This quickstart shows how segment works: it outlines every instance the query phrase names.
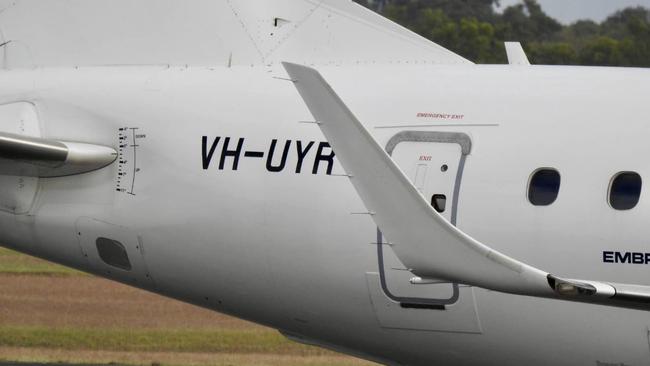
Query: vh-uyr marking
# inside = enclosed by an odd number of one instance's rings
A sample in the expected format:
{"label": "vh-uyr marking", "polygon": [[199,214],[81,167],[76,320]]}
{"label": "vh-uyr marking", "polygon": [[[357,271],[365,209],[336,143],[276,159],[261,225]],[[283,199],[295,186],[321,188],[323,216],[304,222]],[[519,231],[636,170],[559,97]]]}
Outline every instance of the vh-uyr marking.
{"label": "vh-uyr marking", "polygon": [[[278,139],[272,139],[268,147],[263,150],[248,150],[244,138],[236,138],[218,136],[211,139],[207,136],[202,136],[202,165],[204,170],[210,170],[214,159],[215,165],[219,170],[230,169],[234,171],[238,170],[241,158],[259,159],[265,162],[265,167],[268,172],[278,173],[288,169],[287,163],[291,154],[295,159],[295,165],[289,168],[297,174],[303,173],[303,165],[306,171],[315,175],[322,171],[331,176],[334,163],[335,154],[327,142],[303,141],[286,140],[280,143]],[[321,171],[321,165],[325,167]]]}

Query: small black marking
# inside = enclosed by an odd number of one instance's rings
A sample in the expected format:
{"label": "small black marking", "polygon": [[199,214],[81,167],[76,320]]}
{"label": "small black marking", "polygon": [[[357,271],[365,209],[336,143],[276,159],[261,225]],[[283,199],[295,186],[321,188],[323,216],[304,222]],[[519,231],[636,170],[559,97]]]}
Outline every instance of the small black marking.
{"label": "small black marking", "polygon": [[412,309],[433,310],[446,310],[446,307],[443,305],[418,304],[414,303],[400,303],[400,306],[405,309]]}
{"label": "small black marking", "polygon": [[245,157],[258,158],[263,158],[264,156],[264,152],[256,151],[246,151],[245,153]]}

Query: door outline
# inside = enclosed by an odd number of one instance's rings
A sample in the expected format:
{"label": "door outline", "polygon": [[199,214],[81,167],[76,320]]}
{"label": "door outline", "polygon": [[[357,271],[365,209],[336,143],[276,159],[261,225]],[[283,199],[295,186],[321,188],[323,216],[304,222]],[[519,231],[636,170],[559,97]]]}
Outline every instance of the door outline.
{"label": "door outline", "polygon": [[[129,228],[89,217],[84,217],[77,218],[75,225],[78,241],[81,251],[84,256],[89,269],[93,273],[107,278],[138,287],[148,289],[156,286],[149,270],[144,255],[144,248],[142,238]],[[125,247],[132,267],[129,271],[107,263],[102,259],[98,251],[96,242],[100,238],[104,238],[116,241]]]}
{"label": "door outline", "polygon": [[[457,218],[458,201],[464,168],[467,156],[471,153],[472,147],[472,140],[467,134],[456,132],[422,131],[402,131],[393,136],[388,142],[385,149],[390,157],[399,143],[408,142],[451,143],[458,144],[461,148],[461,155],[455,180],[452,201],[451,224],[456,226]],[[384,293],[390,299],[403,305],[422,306],[435,309],[444,310],[446,305],[450,305],[456,303],[459,299],[460,294],[459,284],[455,283],[452,284],[453,295],[448,299],[440,299],[409,297],[400,297],[393,294],[388,287],[386,279],[383,250],[383,246],[386,245],[383,241],[383,235],[378,227],[377,229],[377,252],[378,266],[381,286]]]}

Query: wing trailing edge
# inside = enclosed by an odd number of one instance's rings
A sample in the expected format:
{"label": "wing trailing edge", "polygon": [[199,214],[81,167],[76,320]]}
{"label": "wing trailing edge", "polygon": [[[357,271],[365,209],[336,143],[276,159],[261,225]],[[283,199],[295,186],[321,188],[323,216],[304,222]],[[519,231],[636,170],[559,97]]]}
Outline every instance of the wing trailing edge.
{"label": "wing trailing edge", "polygon": [[393,249],[400,260],[418,276],[425,278],[437,278],[512,294],[601,304],[646,310],[650,308],[650,288],[645,286],[623,285],[603,282],[567,279],[554,275],[504,254],[476,240],[449,223],[434,210],[370,133],[349,109],[322,76],[314,69],[297,64],[284,63],[285,68],[299,93],[316,120],[323,133],[336,152],[338,159],[374,221],[391,243]]}

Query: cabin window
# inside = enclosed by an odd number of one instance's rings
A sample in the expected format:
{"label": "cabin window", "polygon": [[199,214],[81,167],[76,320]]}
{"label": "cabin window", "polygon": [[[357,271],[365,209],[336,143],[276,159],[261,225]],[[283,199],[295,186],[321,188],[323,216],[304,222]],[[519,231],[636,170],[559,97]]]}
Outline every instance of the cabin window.
{"label": "cabin window", "polygon": [[130,271],[132,268],[126,249],[120,242],[105,238],[98,238],[96,241],[96,246],[100,257],[102,261],[109,265],[123,270]]}
{"label": "cabin window", "polygon": [[543,168],[545,169],[540,169],[534,172],[529,183],[528,198],[531,203],[536,206],[548,206],[555,202],[558,196],[560,187],[561,179],[559,172],[553,169]]}
{"label": "cabin window", "polygon": [[612,208],[619,210],[629,210],[635,207],[639,202],[642,186],[642,179],[640,175],[634,172],[623,172],[618,174],[614,177],[610,186],[609,195],[609,202]]}

